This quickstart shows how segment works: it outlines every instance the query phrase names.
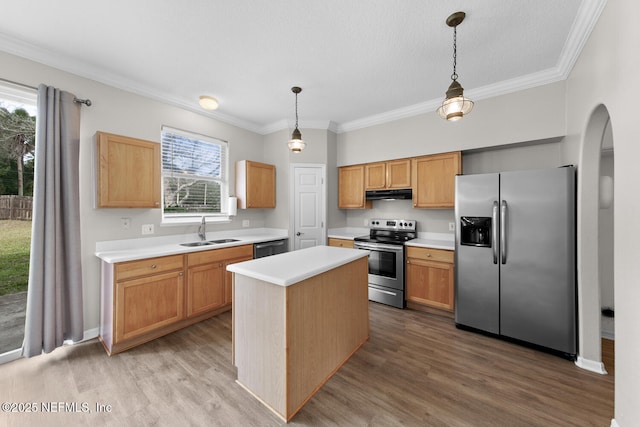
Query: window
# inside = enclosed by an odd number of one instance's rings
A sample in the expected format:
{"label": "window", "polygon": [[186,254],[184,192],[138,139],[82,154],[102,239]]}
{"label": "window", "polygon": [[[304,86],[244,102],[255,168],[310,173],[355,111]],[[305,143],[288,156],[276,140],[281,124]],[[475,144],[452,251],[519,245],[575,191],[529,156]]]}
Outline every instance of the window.
{"label": "window", "polygon": [[163,223],[176,223],[193,222],[200,219],[204,214],[211,221],[228,220],[228,143],[219,139],[178,130],[163,126],[161,138],[162,152],[163,219]]}

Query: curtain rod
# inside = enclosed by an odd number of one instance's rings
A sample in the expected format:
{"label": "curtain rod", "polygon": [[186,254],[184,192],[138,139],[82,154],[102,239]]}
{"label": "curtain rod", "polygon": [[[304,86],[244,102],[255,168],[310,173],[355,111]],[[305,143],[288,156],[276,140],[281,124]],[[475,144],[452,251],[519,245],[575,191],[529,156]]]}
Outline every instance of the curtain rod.
{"label": "curtain rod", "polygon": [[[37,87],[35,87],[21,83],[10,80],[4,78],[0,78],[0,81],[19,86],[37,91]],[[89,99],[82,99],[75,97],[74,100],[75,103],[83,104],[87,106],[91,106],[93,102]]]}

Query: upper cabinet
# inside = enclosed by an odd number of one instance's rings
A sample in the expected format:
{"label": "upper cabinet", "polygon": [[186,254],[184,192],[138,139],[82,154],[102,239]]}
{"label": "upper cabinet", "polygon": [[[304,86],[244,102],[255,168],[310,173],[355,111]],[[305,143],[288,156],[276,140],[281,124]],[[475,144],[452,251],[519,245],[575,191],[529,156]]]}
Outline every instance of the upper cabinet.
{"label": "upper cabinet", "polygon": [[357,165],[353,166],[339,167],[338,208],[345,209],[356,209],[371,208],[371,201],[365,201],[365,165]]}
{"label": "upper cabinet", "polygon": [[413,207],[418,208],[454,208],[455,196],[455,175],[461,174],[461,152],[451,152],[440,154],[414,158],[412,166],[413,184]]}
{"label": "upper cabinet", "polygon": [[365,167],[365,190],[388,189],[411,188],[411,159],[397,160],[366,164]]}
{"label": "upper cabinet", "polygon": [[275,166],[273,165],[246,160],[236,162],[236,196],[238,200],[238,207],[242,209],[253,208],[275,208],[276,204],[275,185]]}
{"label": "upper cabinet", "polygon": [[159,208],[161,199],[160,144],[153,142],[101,132],[97,132],[98,169],[97,178],[97,206],[101,208]]}

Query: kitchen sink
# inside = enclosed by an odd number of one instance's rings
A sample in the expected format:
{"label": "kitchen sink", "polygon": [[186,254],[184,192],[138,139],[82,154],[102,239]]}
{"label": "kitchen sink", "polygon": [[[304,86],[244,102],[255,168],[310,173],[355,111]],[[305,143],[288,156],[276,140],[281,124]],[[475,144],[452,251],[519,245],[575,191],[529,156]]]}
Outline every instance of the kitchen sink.
{"label": "kitchen sink", "polygon": [[216,244],[211,242],[205,241],[198,241],[196,242],[182,243],[179,245],[189,247],[195,247],[211,245]]}
{"label": "kitchen sink", "polygon": [[194,242],[182,243],[180,244],[181,246],[192,247],[208,246],[211,245],[235,242],[240,241],[237,239],[233,239],[229,238],[227,239],[221,239],[209,241],[198,241]]}
{"label": "kitchen sink", "polygon": [[226,239],[222,239],[209,241],[210,243],[214,244],[218,244],[227,243],[240,241],[237,239],[228,238]]}

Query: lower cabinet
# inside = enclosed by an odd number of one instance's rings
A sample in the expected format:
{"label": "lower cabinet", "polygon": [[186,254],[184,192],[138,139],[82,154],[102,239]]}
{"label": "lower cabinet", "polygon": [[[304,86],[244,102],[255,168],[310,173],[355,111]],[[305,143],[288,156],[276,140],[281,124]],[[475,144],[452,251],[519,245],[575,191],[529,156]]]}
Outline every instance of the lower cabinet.
{"label": "lower cabinet", "polygon": [[328,246],[342,247],[349,248],[354,248],[354,240],[335,238],[329,238],[328,241]]}
{"label": "lower cabinet", "polygon": [[182,271],[174,271],[167,273],[157,274],[146,277],[116,282],[115,339],[116,343],[136,337],[153,331],[176,322],[184,318],[184,306],[183,302],[184,288],[184,276]]}
{"label": "lower cabinet", "polygon": [[190,317],[209,311],[222,306],[225,304],[224,293],[224,281],[225,273],[223,264],[219,261],[214,263],[195,266],[188,268],[187,303],[187,316]]}
{"label": "lower cabinet", "polygon": [[231,309],[231,285],[232,275],[226,272],[226,266],[231,263],[253,259],[253,245],[243,245],[235,247],[194,252],[184,255],[174,255],[112,264],[102,262],[100,339],[109,355],[120,352]]}
{"label": "lower cabinet", "polygon": [[407,246],[406,263],[406,302],[445,310],[450,312],[454,311],[454,251]]}

